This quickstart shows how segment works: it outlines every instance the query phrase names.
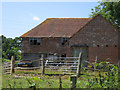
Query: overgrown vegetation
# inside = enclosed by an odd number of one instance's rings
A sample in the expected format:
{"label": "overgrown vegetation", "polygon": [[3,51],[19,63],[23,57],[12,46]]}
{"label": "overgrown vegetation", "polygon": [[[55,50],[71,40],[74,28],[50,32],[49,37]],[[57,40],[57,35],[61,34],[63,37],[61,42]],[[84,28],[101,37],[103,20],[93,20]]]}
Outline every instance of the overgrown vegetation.
{"label": "overgrown vegetation", "polygon": [[[110,64],[110,62],[103,61],[105,62],[96,63],[97,68],[98,67],[102,66],[102,69],[100,69],[98,76],[95,76],[91,78],[92,77],[88,77],[88,87],[93,88],[118,88],[118,84],[119,86],[118,81],[118,67],[112,64]],[[101,70],[104,71],[106,71],[102,73]]]}
{"label": "overgrown vegetation", "polygon": [[[17,70],[14,72],[16,73],[11,76],[7,75],[3,75],[3,88],[31,88],[59,88],[59,75],[53,72],[46,71],[45,75],[41,76],[41,71],[39,70],[31,70],[25,71],[21,70]],[[119,88],[118,79],[118,66],[116,66],[108,62],[104,61],[104,62],[97,63],[95,64],[97,68],[101,68],[96,71],[88,70],[85,69],[85,68],[81,70],[81,74],[79,78],[77,78],[77,81],[76,88]],[[70,75],[62,75],[62,88],[70,88],[71,83],[70,80]]]}

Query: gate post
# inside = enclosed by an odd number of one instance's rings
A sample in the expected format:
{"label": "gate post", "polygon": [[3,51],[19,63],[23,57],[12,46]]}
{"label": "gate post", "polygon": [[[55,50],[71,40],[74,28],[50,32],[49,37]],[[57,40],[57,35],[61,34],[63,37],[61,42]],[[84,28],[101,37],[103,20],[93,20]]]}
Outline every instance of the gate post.
{"label": "gate post", "polygon": [[10,74],[14,73],[15,72],[14,69],[14,65],[15,59],[13,55],[11,58],[11,67]]}
{"label": "gate post", "polygon": [[61,74],[59,77],[59,90],[63,89],[62,88],[62,85]]}
{"label": "gate post", "polygon": [[97,55],[95,60],[94,67],[94,73],[96,69],[97,57]]}
{"label": "gate post", "polygon": [[118,89],[120,89],[120,59],[118,62]]}
{"label": "gate post", "polygon": [[72,76],[70,77],[71,83],[71,90],[75,89],[76,87],[77,77],[76,76]]}
{"label": "gate post", "polygon": [[75,76],[79,77],[80,75],[81,64],[82,58],[81,59],[82,53],[80,52],[78,60],[77,73],[76,72],[77,75]]}
{"label": "gate post", "polygon": [[45,73],[45,61],[43,53],[41,56],[42,64],[42,75],[46,74]]}

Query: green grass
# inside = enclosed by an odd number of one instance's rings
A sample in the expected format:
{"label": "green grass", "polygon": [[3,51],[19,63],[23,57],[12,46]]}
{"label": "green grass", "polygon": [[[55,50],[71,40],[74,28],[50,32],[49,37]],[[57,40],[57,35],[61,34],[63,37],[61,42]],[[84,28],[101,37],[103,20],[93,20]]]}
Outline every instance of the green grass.
{"label": "green grass", "polygon": [[[12,76],[8,75],[4,75],[3,78],[2,87],[5,88],[11,88],[9,87],[14,88],[26,88],[31,87],[29,86],[33,84],[29,84],[29,83],[26,78],[15,78]],[[41,76],[40,79],[41,77],[41,81],[37,80],[39,79],[35,80],[36,79],[32,78],[35,83],[36,83],[36,87],[39,88],[59,88],[59,81],[58,77],[56,77],[52,78],[48,76]],[[62,79],[63,88],[70,88],[70,81],[67,79]]]}
{"label": "green grass", "polygon": [[[30,74],[37,74],[35,75],[41,74],[41,69],[38,69],[34,70],[15,70],[15,74],[21,74],[19,75]],[[50,74],[48,75],[55,74],[68,74],[71,75],[76,73],[74,73],[66,72],[68,73],[64,72],[58,71],[46,70],[45,70],[45,74]]]}
{"label": "green grass", "polygon": [[[36,87],[39,88],[59,88],[59,75],[55,75],[59,73],[58,72],[50,71],[46,71],[46,73],[47,75],[45,75],[41,76],[41,74],[40,70],[30,70],[32,71],[28,70],[29,71],[21,70],[15,70],[15,73],[10,76],[11,75],[3,75],[2,81],[3,79],[2,86],[4,88],[11,88],[9,87],[14,88],[26,88],[31,87],[29,86],[33,84],[29,84],[29,83],[26,78],[27,77],[34,77],[30,80],[33,81],[35,84],[36,82]],[[70,79],[70,75],[65,75],[61,77],[62,81],[62,87],[65,88],[70,88],[71,83]],[[87,83],[87,79],[85,79],[86,77],[85,78],[83,74],[80,78],[79,77],[76,85],[77,88],[84,87],[86,87],[86,84],[83,86],[82,82],[83,83]],[[19,78],[13,77],[16,75],[20,76],[24,76],[23,78]],[[51,72],[52,73],[54,73],[54,75],[51,75]],[[39,80],[38,77],[42,78]],[[47,76],[49,75],[50,74],[50,75],[51,76]]]}
{"label": "green grass", "polygon": [[[11,88],[9,87],[14,88],[29,88],[30,86],[30,85],[26,79],[24,78],[14,78],[13,76],[5,75],[3,77],[2,87],[5,88]],[[52,77],[48,76],[41,76],[42,81],[41,79],[41,81],[37,80],[32,80],[36,83],[36,87],[39,88],[59,88],[59,77],[57,76]],[[67,78],[62,77],[62,87],[65,88],[70,88],[71,82],[70,84],[69,76],[67,76]],[[77,82],[76,87],[79,88],[86,88],[87,85],[87,81],[83,80],[80,80],[80,78]]]}
{"label": "green grass", "polygon": [[[61,76],[62,84],[62,88],[70,88],[71,86],[70,76],[72,75],[76,75],[76,73],[66,72],[57,71],[53,71],[49,69],[45,69],[45,75],[41,75],[41,69],[31,70],[19,70],[15,69],[15,73],[11,75],[2,75],[2,81],[3,79],[2,86],[4,88],[29,88],[31,86],[35,85],[37,89],[38,88],[59,88],[59,76]],[[117,67],[113,65],[109,64],[110,65],[106,66],[106,70],[108,70],[107,72],[103,72],[103,69],[101,69],[100,73],[99,71],[95,71],[95,72],[91,70],[81,69],[81,74],[79,78],[77,78],[76,88],[117,88],[119,86],[118,81],[118,67]]]}
{"label": "green grass", "polygon": [[[71,74],[65,75],[64,76],[62,72],[58,72],[47,70],[45,72],[46,75],[41,76],[41,70],[37,69],[38,70],[15,70],[15,73],[10,76],[11,75],[3,75],[3,79],[2,77],[3,83],[2,81],[3,88],[29,88],[32,84],[36,84],[36,87],[39,88],[59,88],[59,74],[63,75],[62,76],[61,78],[62,80],[62,87],[65,88],[70,88],[71,84],[70,78]],[[88,78],[90,78],[90,79],[95,77],[96,76],[99,80],[99,73],[98,71],[94,72],[89,70],[85,70],[81,71],[81,73],[82,74],[78,79],[77,77],[77,81],[76,88],[88,88]],[[28,82],[26,78],[28,77],[32,77],[33,78],[28,78],[29,81],[30,79],[31,84]],[[15,75],[19,76],[23,76],[22,78],[18,77],[20,78],[16,78]],[[105,75],[106,72],[101,72],[101,75]],[[94,83],[94,87],[97,87],[96,83],[95,85]]]}

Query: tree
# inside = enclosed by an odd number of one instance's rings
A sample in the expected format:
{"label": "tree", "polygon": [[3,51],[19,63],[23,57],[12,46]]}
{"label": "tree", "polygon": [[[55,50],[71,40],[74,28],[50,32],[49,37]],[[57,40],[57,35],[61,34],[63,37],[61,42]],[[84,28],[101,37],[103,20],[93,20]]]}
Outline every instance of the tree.
{"label": "tree", "polygon": [[90,15],[90,17],[94,17],[95,16],[99,13],[108,20],[115,26],[118,28],[120,28],[120,1],[118,2],[99,2],[99,5],[95,7],[93,8],[95,9],[91,9],[92,11]]}
{"label": "tree", "polygon": [[11,38],[6,38],[6,37],[2,35],[2,58],[5,59],[11,59],[11,55],[12,57],[14,55],[16,60],[22,59],[21,58],[21,38],[17,37],[13,39]]}

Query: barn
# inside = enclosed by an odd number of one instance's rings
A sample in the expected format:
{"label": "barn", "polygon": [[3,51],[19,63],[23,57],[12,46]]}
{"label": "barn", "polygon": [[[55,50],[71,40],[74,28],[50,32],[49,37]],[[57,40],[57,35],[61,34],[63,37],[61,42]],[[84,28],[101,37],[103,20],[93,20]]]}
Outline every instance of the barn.
{"label": "barn", "polygon": [[111,60],[109,61],[115,64],[118,64],[118,55],[119,57],[118,48],[118,43],[120,43],[118,37],[118,29],[115,28],[110,22],[105,19],[102,15],[98,14],[93,18],[48,18],[40,24],[35,27],[21,36],[22,40],[22,59],[27,59],[36,60],[41,58],[41,54],[44,54],[44,56],[49,58],[54,57],[54,58],[59,57],[78,57],[79,53],[82,52],[82,58],[83,60],[94,61],[97,56],[98,61]]}

